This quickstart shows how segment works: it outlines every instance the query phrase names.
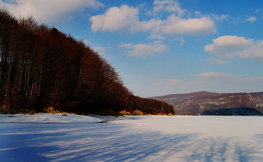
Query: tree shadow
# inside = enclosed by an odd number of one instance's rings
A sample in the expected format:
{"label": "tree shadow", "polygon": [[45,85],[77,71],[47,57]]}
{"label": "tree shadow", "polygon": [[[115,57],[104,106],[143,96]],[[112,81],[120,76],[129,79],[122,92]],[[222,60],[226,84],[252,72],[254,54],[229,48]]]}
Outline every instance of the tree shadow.
{"label": "tree shadow", "polygon": [[230,137],[226,137],[224,138],[220,137],[218,138],[206,138],[196,141],[196,142],[192,144],[195,145],[193,150],[190,149],[190,156],[185,157],[185,161],[189,161],[190,162],[195,161],[206,162],[221,161],[219,162],[232,161],[246,162],[253,161],[261,161],[263,160],[262,153],[262,143],[259,143],[255,141],[251,142],[252,141],[246,141],[239,138]]}
{"label": "tree shadow", "polygon": [[127,125],[112,123],[102,123],[98,124],[1,124],[6,126],[5,128],[1,127],[0,139],[0,152],[5,154],[5,159],[15,161],[30,161],[34,160],[41,161],[142,161],[153,155],[166,150],[172,147],[175,147],[174,152],[180,151],[181,148],[186,148],[189,140],[195,136],[193,135],[167,135],[151,131],[138,132],[134,130],[129,130]]}
{"label": "tree shadow", "polygon": [[1,160],[8,161],[110,161],[177,161],[202,161],[206,162],[215,161],[238,161],[245,162],[262,160],[262,148],[263,136],[258,135],[253,142],[244,141],[234,138],[203,138],[203,136],[195,134],[164,134],[160,132],[143,130],[139,133],[139,129],[130,129],[129,124],[112,123],[74,124],[13,124],[0,124],[0,154]]}

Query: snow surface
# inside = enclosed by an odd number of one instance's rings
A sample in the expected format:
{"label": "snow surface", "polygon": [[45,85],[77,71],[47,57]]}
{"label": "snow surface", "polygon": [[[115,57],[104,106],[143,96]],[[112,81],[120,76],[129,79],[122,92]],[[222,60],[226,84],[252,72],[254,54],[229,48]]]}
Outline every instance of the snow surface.
{"label": "snow surface", "polygon": [[[134,117],[136,120],[117,120],[104,123],[84,122],[74,122],[74,120],[69,118],[74,117],[69,115],[67,117],[71,122],[65,123],[61,122],[55,123],[39,123],[35,122],[27,123],[3,123],[6,119],[16,117],[8,117],[1,115],[0,132],[0,157],[1,161],[98,161],[153,161],[200,162],[220,161],[229,162],[254,162],[263,161],[263,117],[259,116],[248,117],[236,116],[171,116],[154,116]],[[85,117],[87,118],[96,119],[95,117]]]}
{"label": "snow surface", "polygon": [[74,115],[70,114],[66,114],[64,117],[62,113],[53,114],[51,113],[38,113],[33,115],[27,114],[10,114],[4,115],[6,114],[0,114],[0,122],[5,123],[92,123],[100,122],[103,120],[100,120],[100,119],[88,116]]}
{"label": "snow surface", "polygon": [[63,113],[58,113],[54,114],[50,113],[38,113],[33,115],[27,114],[0,114],[0,123],[91,123],[104,122],[116,120],[120,120],[137,119],[141,117],[131,116],[117,116],[119,117],[111,116],[89,115],[88,116],[80,115],[66,114],[66,116],[63,116]]}

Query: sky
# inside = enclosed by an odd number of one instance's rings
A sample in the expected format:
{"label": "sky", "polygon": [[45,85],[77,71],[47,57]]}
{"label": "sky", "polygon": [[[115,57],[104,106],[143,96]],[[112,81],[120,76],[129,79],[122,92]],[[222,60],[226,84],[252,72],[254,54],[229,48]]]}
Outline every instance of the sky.
{"label": "sky", "polygon": [[112,65],[119,74],[125,86],[136,95],[143,97],[161,96],[162,95],[200,91],[207,91],[224,93],[245,92],[258,92],[263,91],[263,0],[222,0],[218,1],[202,0],[109,0],[0,0],[0,7],[6,7],[15,17],[27,17],[31,14],[39,24],[43,23],[51,27],[55,27],[59,30],[74,37],[78,40],[82,40],[96,51]]}

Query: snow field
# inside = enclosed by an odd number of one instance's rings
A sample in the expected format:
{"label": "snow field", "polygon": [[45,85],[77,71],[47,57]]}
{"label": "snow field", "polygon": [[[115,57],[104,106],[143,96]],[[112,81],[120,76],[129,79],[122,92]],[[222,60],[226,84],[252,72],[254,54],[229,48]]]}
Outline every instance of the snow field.
{"label": "snow field", "polygon": [[113,161],[157,161],[204,162],[216,161],[233,162],[251,162],[263,161],[263,117],[254,116],[252,117],[230,116],[226,117],[222,116],[218,117],[212,116],[144,116],[134,120],[116,120],[105,123],[84,123],[71,121],[67,123],[41,124],[33,122],[35,124],[25,123],[21,124],[15,123],[0,123],[0,158],[5,161]]}

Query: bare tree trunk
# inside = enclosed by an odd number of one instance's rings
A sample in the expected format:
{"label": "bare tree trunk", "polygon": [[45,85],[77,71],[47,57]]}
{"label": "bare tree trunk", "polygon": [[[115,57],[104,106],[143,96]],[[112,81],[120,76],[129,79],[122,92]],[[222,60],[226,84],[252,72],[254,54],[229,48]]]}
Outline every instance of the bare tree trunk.
{"label": "bare tree trunk", "polygon": [[11,80],[11,75],[13,63],[13,61],[11,57],[11,54],[9,54],[9,64],[7,76],[6,88],[5,93],[6,91],[6,101],[7,101],[9,97],[10,99],[10,94]]}

